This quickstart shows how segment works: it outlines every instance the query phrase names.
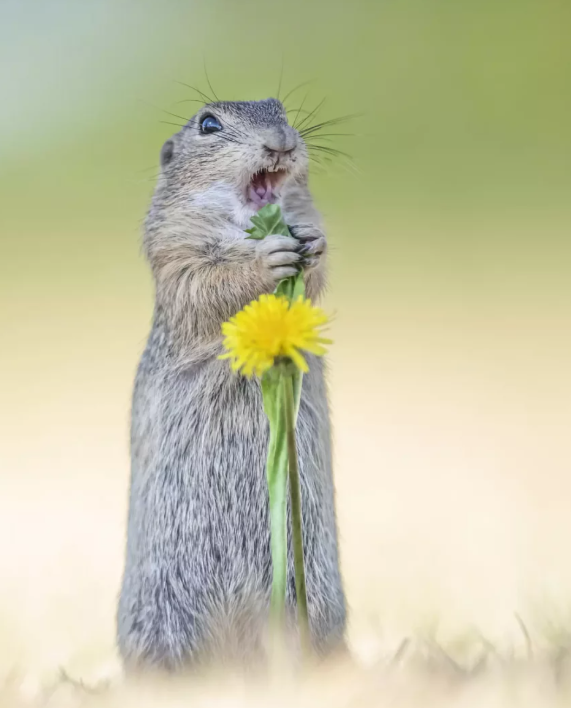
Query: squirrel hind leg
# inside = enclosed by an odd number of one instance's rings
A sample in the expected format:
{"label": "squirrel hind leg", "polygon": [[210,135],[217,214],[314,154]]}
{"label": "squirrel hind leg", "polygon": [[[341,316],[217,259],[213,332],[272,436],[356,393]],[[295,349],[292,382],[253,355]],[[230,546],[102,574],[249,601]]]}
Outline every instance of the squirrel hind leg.
{"label": "squirrel hind leg", "polygon": [[143,601],[129,604],[126,597],[122,595],[119,608],[117,637],[119,651],[127,673],[134,673],[142,669],[172,672],[195,663],[199,641],[199,633],[194,614],[188,608],[184,607],[173,597],[169,597],[164,586],[153,596],[154,602],[147,598]]}

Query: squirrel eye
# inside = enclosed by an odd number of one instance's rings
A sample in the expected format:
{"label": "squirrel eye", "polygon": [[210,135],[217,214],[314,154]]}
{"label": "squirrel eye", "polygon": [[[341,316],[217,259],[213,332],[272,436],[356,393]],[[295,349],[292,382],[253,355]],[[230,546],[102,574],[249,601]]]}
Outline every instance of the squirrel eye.
{"label": "squirrel eye", "polygon": [[203,134],[210,134],[216,132],[222,131],[222,126],[218,119],[211,115],[207,115],[201,120],[200,125],[200,129]]}

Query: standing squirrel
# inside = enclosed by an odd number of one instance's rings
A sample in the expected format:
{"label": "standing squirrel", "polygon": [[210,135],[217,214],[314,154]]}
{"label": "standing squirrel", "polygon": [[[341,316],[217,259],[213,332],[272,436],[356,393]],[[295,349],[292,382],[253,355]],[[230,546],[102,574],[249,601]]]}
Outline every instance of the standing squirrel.
{"label": "standing squirrel", "polygon": [[[152,329],[137,372],[132,405],[131,444],[132,461],[125,570],[118,608],[118,645],[126,666],[176,669],[209,659],[243,660],[263,653],[272,579],[268,491],[265,468],[269,431],[258,380],[236,375],[218,356],[222,351],[221,324],[263,293],[272,293],[280,280],[304,270],[307,296],[315,301],[324,290],[326,241],[308,186],[308,150],[299,132],[288,124],[286,110],[277,98],[259,101],[210,103],[162,146],[160,175],[145,224],[144,247],[155,279],[156,299]],[[307,355],[310,371],[304,376],[297,428],[310,633],[317,653],[325,654],[343,647],[346,612],[338,556],[329,414],[322,359]],[[273,234],[260,241],[246,239],[251,216],[267,203],[279,204],[294,237]],[[293,626],[296,602],[290,538],[288,566],[287,612]]]}

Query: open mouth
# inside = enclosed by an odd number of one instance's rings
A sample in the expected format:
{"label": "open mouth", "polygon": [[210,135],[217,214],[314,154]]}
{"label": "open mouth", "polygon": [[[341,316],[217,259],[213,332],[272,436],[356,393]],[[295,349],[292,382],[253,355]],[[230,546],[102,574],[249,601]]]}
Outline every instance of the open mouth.
{"label": "open mouth", "polygon": [[262,169],[255,173],[252,177],[248,186],[247,195],[247,199],[258,209],[268,204],[275,203],[278,197],[281,186],[285,180],[287,173],[285,169],[279,167],[274,170]]}

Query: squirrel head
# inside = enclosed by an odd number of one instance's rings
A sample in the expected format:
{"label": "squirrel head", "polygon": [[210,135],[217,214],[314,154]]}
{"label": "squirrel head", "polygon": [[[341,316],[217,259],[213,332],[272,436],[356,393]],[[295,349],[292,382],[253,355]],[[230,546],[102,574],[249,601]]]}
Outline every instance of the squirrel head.
{"label": "squirrel head", "polygon": [[279,100],[271,98],[266,100],[239,102],[219,102],[207,104],[187,122],[183,128],[165,143],[161,151],[161,171],[154,202],[162,210],[167,205],[181,211],[185,211],[185,204],[228,216],[241,226],[247,225],[251,216],[260,208],[269,203],[280,203],[289,184],[307,181],[308,153],[304,142],[297,130],[288,124],[286,111]]}

